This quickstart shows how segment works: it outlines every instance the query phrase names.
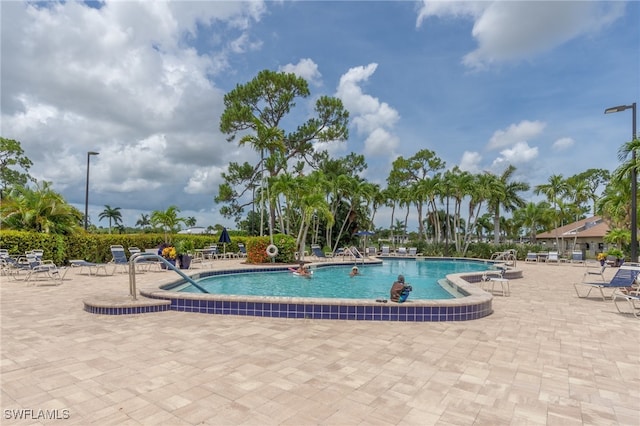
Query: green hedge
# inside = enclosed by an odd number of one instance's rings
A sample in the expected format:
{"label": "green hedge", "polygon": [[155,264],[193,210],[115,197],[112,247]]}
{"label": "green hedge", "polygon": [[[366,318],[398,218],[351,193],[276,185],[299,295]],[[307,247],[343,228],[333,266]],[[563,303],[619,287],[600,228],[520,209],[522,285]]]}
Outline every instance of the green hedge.
{"label": "green hedge", "polygon": [[[58,265],[68,265],[71,259],[82,259],[92,262],[101,263],[111,261],[112,257],[110,249],[110,245],[122,245],[128,253],[128,247],[137,247],[143,250],[158,247],[165,239],[164,234],[98,234],[80,233],[69,236],[13,231],[0,231],[0,247],[8,250],[10,255],[23,255],[28,251],[41,248],[44,252],[44,259],[51,260]],[[182,241],[189,241],[195,249],[201,249],[214,244],[218,245],[220,252],[225,251],[235,253],[239,252],[238,243],[243,243],[248,250],[247,262],[254,263],[268,263],[272,261],[266,254],[266,248],[270,243],[270,237],[257,237],[231,236],[231,243],[227,243],[225,248],[218,240],[218,236],[208,235],[196,235],[174,234],[167,237],[169,244],[175,245]],[[274,237],[274,243],[278,248],[278,254],[274,260],[279,263],[293,263],[295,259],[295,238],[277,233]]]}

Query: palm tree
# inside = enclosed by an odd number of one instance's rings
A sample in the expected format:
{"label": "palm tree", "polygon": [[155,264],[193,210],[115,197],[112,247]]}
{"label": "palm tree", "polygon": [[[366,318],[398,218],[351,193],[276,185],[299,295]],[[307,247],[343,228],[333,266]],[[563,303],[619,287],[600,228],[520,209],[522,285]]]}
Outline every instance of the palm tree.
{"label": "palm tree", "polygon": [[176,232],[179,224],[184,222],[183,218],[177,217],[180,210],[176,205],[172,205],[165,211],[152,211],[150,220],[153,226],[162,226],[164,233],[164,237],[165,243],[168,242],[167,234],[169,231]]}
{"label": "palm tree", "polygon": [[184,222],[185,226],[190,227],[195,227],[197,223],[197,219],[195,217],[191,216],[186,218],[185,217]]}
{"label": "palm tree", "polygon": [[107,218],[109,221],[109,234],[111,234],[112,222],[117,225],[118,223],[122,222],[122,215],[120,211],[121,207],[112,208],[108,205],[105,205],[105,210],[99,214],[99,220]]}
{"label": "palm tree", "polygon": [[550,204],[544,201],[538,203],[528,202],[524,207],[514,212],[514,218],[525,227],[528,231],[529,238],[531,243],[535,243],[538,231],[545,228],[548,224],[553,222],[554,212],[551,208]]}
{"label": "palm tree", "polygon": [[530,187],[527,183],[518,181],[514,182],[509,182],[516,170],[516,166],[509,165],[499,178],[494,179],[488,202],[488,210],[493,213],[494,231],[494,244],[499,244],[500,238],[500,207],[504,207],[506,212],[510,212],[525,205],[525,201],[518,193],[524,191],[528,191]]}
{"label": "palm tree", "polygon": [[51,189],[51,183],[46,182],[36,183],[34,189],[17,186],[10,190],[0,204],[0,220],[3,229],[8,229],[41,233],[69,235],[81,229],[83,214],[64,200],[62,196]]}
{"label": "palm tree", "polygon": [[[553,175],[550,176],[547,184],[543,184],[536,186],[534,191],[536,195],[541,193],[545,195],[552,206],[555,212],[554,229],[558,229],[559,225],[558,221],[562,213],[558,209],[560,205],[561,197],[567,193],[568,187],[567,182],[564,180],[562,175]],[[559,237],[556,232],[555,238],[556,240],[556,247],[560,247],[559,241]]]}
{"label": "palm tree", "polygon": [[150,219],[148,214],[141,214],[140,218],[137,220],[136,225],[144,229],[145,228],[149,226],[151,224]]}

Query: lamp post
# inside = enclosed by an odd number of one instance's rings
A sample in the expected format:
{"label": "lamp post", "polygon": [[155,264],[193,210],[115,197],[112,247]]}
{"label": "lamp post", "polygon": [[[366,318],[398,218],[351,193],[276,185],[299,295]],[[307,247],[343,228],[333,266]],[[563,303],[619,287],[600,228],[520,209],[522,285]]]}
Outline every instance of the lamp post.
{"label": "lamp post", "polygon": [[[637,220],[637,181],[636,158],[636,154],[635,149],[631,149],[631,156],[632,165],[631,172],[631,262],[637,262],[638,258]],[[624,105],[608,108],[603,112],[606,114],[620,112],[628,109],[632,109],[632,141],[636,140],[636,102],[630,105]]]}
{"label": "lamp post", "polygon": [[87,230],[88,226],[88,207],[89,185],[89,179],[90,161],[90,157],[93,155],[99,155],[99,152],[90,151],[88,152],[87,153],[87,168],[86,183],[85,202],[85,206],[84,227],[85,231]]}

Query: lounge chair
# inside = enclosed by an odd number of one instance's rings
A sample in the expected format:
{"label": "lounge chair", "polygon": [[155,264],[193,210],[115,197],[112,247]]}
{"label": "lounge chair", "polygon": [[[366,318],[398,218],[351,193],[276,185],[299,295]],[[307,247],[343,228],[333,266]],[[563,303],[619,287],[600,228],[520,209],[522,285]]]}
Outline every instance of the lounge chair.
{"label": "lounge chair", "polygon": [[367,247],[366,254],[368,256],[375,256],[377,255],[377,251],[376,247],[370,246],[372,247]]}
{"label": "lounge chair", "polygon": [[247,256],[246,248],[244,244],[242,243],[238,243],[238,247],[239,251],[238,253],[238,257],[242,258],[246,258]]}
{"label": "lounge chair", "polygon": [[390,256],[390,250],[389,246],[382,246],[381,249],[381,256]]}
{"label": "lounge chair", "polygon": [[534,252],[530,252],[526,254],[525,262],[537,262],[538,260],[538,254]]}
{"label": "lounge chair", "polygon": [[86,268],[89,275],[98,275],[100,270],[104,271],[104,275],[108,275],[107,268],[108,264],[104,263],[99,263],[89,262],[85,260],[81,259],[74,260],[70,260],[69,262],[72,268],[80,268],[78,273],[82,274],[84,269]]}
{"label": "lounge chair", "polygon": [[408,255],[411,256],[420,256],[423,254],[417,252],[417,247],[409,247],[408,250]]}
{"label": "lounge chair", "polygon": [[[635,285],[628,289],[626,288],[616,289],[612,295],[613,301],[619,313],[630,313],[640,320],[640,286],[637,282]],[[628,311],[622,310],[618,304],[624,302],[622,301],[626,301],[629,309]]]}
{"label": "lounge chair", "polygon": [[37,257],[37,255],[32,252],[26,255],[26,260],[29,266],[29,269],[25,278],[25,281],[29,282],[33,280],[40,282],[40,278],[44,277],[48,282],[52,282],[56,285],[61,284],[67,272],[67,268],[58,268],[51,260],[42,260]]}
{"label": "lounge chair", "polygon": [[556,251],[552,252],[549,252],[546,261],[546,263],[554,263],[559,264],[560,262],[559,253]]}
{"label": "lounge chair", "polygon": [[205,259],[217,259],[221,257],[222,255],[223,254],[219,253],[217,244],[213,244],[203,250],[203,255]]}
{"label": "lounge chair", "polygon": [[[579,298],[585,298],[589,296],[590,292],[594,289],[598,289],[601,295],[603,300],[606,300],[605,289],[611,289],[615,291],[616,289],[632,287],[636,280],[640,271],[640,267],[636,266],[621,266],[617,271],[613,278],[608,282],[583,282],[574,284],[575,290]],[[588,288],[587,294],[581,295],[578,289],[579,286],[584,286]]]}
{"label": "lounge chair", "polygon": [[127,273],[129,272],[129,265],[127,257],[125,253],[124,247],[121,245],[111,245],[110,249],[113,257],[111,263],[113,266],[113,274],[119,268],[123,269],[124,272]]}
{"label": "lounge chair", "polygon": [[399,256],[407,256],[407,248],[405,247],[398,247],[396,251],[396,255]]}
{"label": "lounge chair", "polygon": [[325,252],[323,252],[319,245],[312,245],[311,247],[313,255],[318,259],[320,259],[326,261],[331,259],[331,257],[328,257]]}
{"label": "lounge chair", "polygon": [[572,254],[571,263],[585,263],[585,260],[581,251],[573,251]]}
{"label": "lounge chair", "polygon": [[583,282],[587,282],[588,281],[588,277],[593,276],[597,276],[601,278],[603,282],[606,282],[604,275],[605,269],[609,266],[605,263],[601,264],[603,265],[598,265],[598,267],[597,268],[587,267],[583,277]]}

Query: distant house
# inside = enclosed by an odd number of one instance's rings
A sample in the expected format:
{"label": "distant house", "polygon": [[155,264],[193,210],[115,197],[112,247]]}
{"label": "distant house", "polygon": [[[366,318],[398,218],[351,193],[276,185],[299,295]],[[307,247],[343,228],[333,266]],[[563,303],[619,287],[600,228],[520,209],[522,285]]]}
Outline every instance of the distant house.
{"label": "distant house", "polygon": [[[587,257],[595,257],[596,253],[604,252],[608,248],[603,239],[609,230],[609,226],[600,216],[594,216],[555,229],[550,231],[541,233],[536,235],[536,242],[546,246],[553,251],[557,250],[563,253],[570,253],[573,251],[584,251]],[[558,242],[561,247],[555,247]]]}
{"label": "distant house", "polygon": [[207,234],[207,228],[203,227],[192,227],[180,231],[177,233],[182,234]]}

